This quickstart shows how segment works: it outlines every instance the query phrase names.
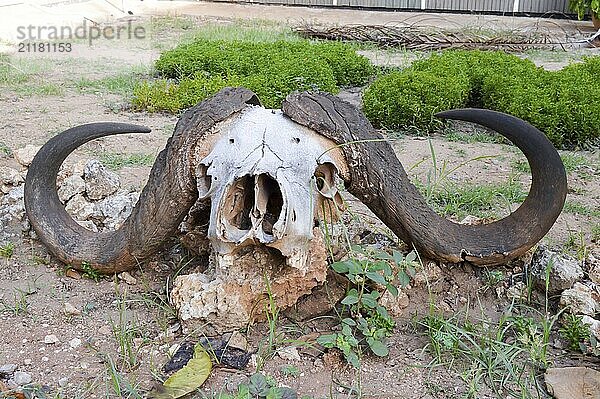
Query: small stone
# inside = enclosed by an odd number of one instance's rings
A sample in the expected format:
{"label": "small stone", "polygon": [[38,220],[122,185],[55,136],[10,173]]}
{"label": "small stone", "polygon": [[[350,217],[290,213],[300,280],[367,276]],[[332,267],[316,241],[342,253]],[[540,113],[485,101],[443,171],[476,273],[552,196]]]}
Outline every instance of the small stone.
{"label": "small stone", "polygon": [[24,147],[13,151],[14,157],[18,163],[22,165],[27,167],[30,165],[38,151],[40,150],[41,146],[28,145]]}
{"label": "small stone", "polygon": [[53,334],[49,334],[44,337],[44,343],[49,344],[55,344],[60,342],[60,341],[57,336]]}
{"label": "small stone", "polygon": [[560,302],[561,307],[566,308],[572,313],[585,315],[594,316],[599,306],[593,296],[593,290],[582,283],[576,282],[571,289],[568,289],[562,292]]}
{"label": "small stone", "polygon": [[126,272],[123,272],[118,275],[119,279],[125,282],[125,283],[129,285],[133,285],[137,284],[137,279],[130,274],[131,273],[124,271]]}
{"label": "small stone", "polygon": [[562,255],[548,249],[544,246],[540,245],[533,255],[530,268],[534,284],[542,290],[546,289],[546,269],[550,267],[548,279],[548,290],[550,294],[557,294],[572,287],[573,283],[583,278],[583,271],[579,263],[574,259],[565,255]]}
{"label": "small stone", "polygon": [[296,347],[294,346],[286,346],[288,347],[284,347],[277,349],[276,353],[281,359],[289,361],[301,361],[301,358]]}
{"label": "small stone", "polygon": [[82,314],[81,310],[78,309],[74,306],[68,302],[65,302],[63,306],[63,313],[68,316],[77,316]]}
{"label": "small stone", "polygon": [[73,175],[65,179],[62,184],[58,190],[58,195],[60,200],[65,203],[69,200],[74,196],[78,194],[82,194],[85,192],[86,186],[85,182],[81,176]]}
{"label": "small stone", "polygon": [[98,330],[99,333],[103,335],[108,335],[112,334],[112,330],[110,326],[105,325],[105,326],[100,327]]}
{"label": "small stone", "polygon": [[67,386],[69,381],[69,379],[68,377],[64,377],[58,380],[58,385],[63,388]]}
{"label": "small stone", "polygon": [[600,285],[600,261],[590,254],[588,257],[588,263],[590,264],[590,268],[588,273],[589,277],[589,278],[594,284],[599,285]]}
{"label": "small stone", "polygon": [[231,347],[240,349],[244,350],[248,350],[249,345],[247,340],[245,336],[243,334],[236,330],[231,335],[227,341],[227,345]]}
{"label": "small stone", "polygon": [[27,358],[23,360],[23,364],[26,365],[31,365],[32,361],[32,359],[28,358]]}
{"label": "small stone", "polygon": [[430,283],[436,281],[440,279],[442,275],[442,271],[440,267],[434,262],[429,262],[424,268],[424,270],[417,272],[414,277],[414,286],[418,287],[421,286],[426,286],[428,282]]}
{"label": "small stone", "polygon": [[22,386],[28,384],[32,382],[32,378],[30,374],[25,372],[20,371],[16,371],[13,375],[12,380],[17,386]]}
{"label": "small stone", "polygon": [[44,362],[48,362],[49,360],[50,359],[46,356],[44,356],[40,359]]}
{"label": "small stone", "polygon": [[563,368],[551,368],[546,371],[544,378],[548,392],[557,399],[596,399],[600,397],[598,394],[600,391],[600,372],[586,367],[567,367]]}
{"label": "small stone", "polygon": [[21,173],[15,169],[8,167],[0,166],[0,183],[10,186],[16,186],[24,182]]}
{"label": "small stone", "polygon": [[78,347],[82,344],[82,340],[78,338],[74,338],[69,341],[69,346],[73,349],[77,348]]}
{"label": "small stone", "polygon": [[77,271],[73,269],[67,269],[66,273],[65,271],[65,276],[70,278],[78,280],[82,278],[82,275]]}
{"label": "small stone", "polygon": [[587,315],[583,315],[581,319],[581,321],[585,324],[589,326],[591,334],[592,333],[599,341],[600,339],[600,321],[593,318]]}
{"label": "small stone", "polygon": [[399,317],[403,314],[403,310],[408,307],[410,302],[407,294],[400,289],[397,296],[392,295],[388,290],[380,297],[378,301],[380,305],[387,309],[389,313],[392,317]]}
{"label": "small stone", "polygon": [[139,193],[126,193],[120,192],[108,197],[95,204],[95,210],[96,214],[101,215],[104,224],[109,230],[117,230],[127,218],[128,218],[139,198]]}
{"label": "small stone", "polygon": [[17,368],[17,364],[3,364],[5,365],[0,365],[0,377],[4,377],[5,378],[10,376],[14,373]]}
{"label": "small stone", "polygon": [[526,299],[527,297],[527,286],[522,282],[516,282],[516,283],[508,288],[505,293],[508,299],[511,300],[515,299],[519,300]]}
{"label": "small stone", "polygon": [[116,192],[120,187],[120,181],[119,176],[115,173],[110,171],[97,160],[91,160],[86,165],[84,171],[84,177],[87,196],[92,200],[100,200]]}
{"label": "small stone", "polygon": [[82,221],[87,220],[95,214],[95,209],[94,205],[86,200],[81,194],[77,194],[70,199],[67,203],[65,207],[66,211],[76,219]]}

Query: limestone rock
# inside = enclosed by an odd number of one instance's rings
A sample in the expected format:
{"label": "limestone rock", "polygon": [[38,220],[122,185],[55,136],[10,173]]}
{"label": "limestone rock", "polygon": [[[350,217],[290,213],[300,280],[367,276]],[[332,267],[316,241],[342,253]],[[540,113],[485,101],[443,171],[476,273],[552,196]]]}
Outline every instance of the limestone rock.
{"label": "limestone rock", "polygon": [[40,150],[41,146],[28,145],[24,147],[13,151],[14,158],[16,159],[18,163],[26,167],[30,165],[38,151]]}
{"label": "limestone rock", "polygon": [[120,187],[120,181],[119,177],[116,173],[112,172],[105,167],[97,160],[91,160],[86,164],[83,177],[84,177],[86,188],[86,192],[89,199],[94,200],[100,200],[116,192]]}
{"label": "limestone rock", "polygon": [[129,285],[133,285],[137,284],[137,279],[130,274],[131,273],[124,271],[126,272],[123,272],[118,275],[119,279],[125,282],[125,283]]}
{"label": "limestone rock", "polygon": [[586,367],[568,367],[564,368],[551,368],[546,371],[545,378],[546,386],[549,393],[557,399],[600,399],[600,372]]}
{"label": "limestone rock", "polygon": [[589,279],[595,284],[600,286],[600,260],[596,259],[591,253],[588,257],[588,262],[590,266],[588,274],[589,275]]}
{"label": "limestone rock", "polygon": [[11,380],[13,381],[16,386],[20,386],[28,384],[32,382],[32,379],[31,374],[24,372],[20,371],[16,371],[13,376]]}
{"label": "limestone rock", "polygon": [[301,361],[301,358],[297,348],[294,346],[286,346],[288,347],[283,347],[279,348],[276,352],[279,357],[284,360],[291,361]]}
{"label": "limestone rock", "polygon": [[64,203],[68,201],[73,197],[78,194],[82,194],[85,192],[86,186],[85,182],[81,176],[73,175],[68,177],[63,180],[62,184],[58,190],[58,195],[60,200]]}
{"label": "limestone rock", "polygon": [[410,302],[407,294],[403,291],[399,290],[398,296],[394,296],[387,290],[378,300],[379,304],[387,309],[389,313],[392,317],[398,317],[402,315],[404,309],[408,307]]}
{"label": "limestone rock", "polygon": [[59,338],[54,334],[49,334],[44,337],[44,343],[49,344],[55,344],[60,342]]}
{"label": "limestone rock", "polygon": [[291,307],[304,295],[310,294],[312,289],[326,280],[327,271],[326,252],[320,231],[315,228],[315,237],[312,241],[309,253],[309,261],[307,271],[285,265],[285,259],[279,254],[275,254],[264,246],[246,247],[239,253],[235,261],[226,268],[219,268],[209,273],[200,273],[178,276],[174,283],[171,298],[184,327],[188,329],[203,326],[205,332],[207,322],[212,328],[209,334],[221,334],[241,328],[253,321],[265,321],[268,302],[265,277],[268,279],[272,296],[278,308],[284,310]]}
{"label": "limestone rock", "polygon": [[573,288],[563,291],[560,300],[560,305],[568,309],[571,313],[594,316],[599,306],[593,296],[593,290],[582,283],[576,282],[573,286]]}
{"label": "limestone rock", "polygon": [[584,274],[580,264],[574,259],[565,255],[562,255],[548,249],[540,244],[534,254],[531,263],[531,271],[534,283],[542,290],[545,290],[546,284],[546,268],[550,267],[549,274],[548,289],[550,294],[557,294],[572,287],[575,282],[583,278]]}
{"label": "limestone rock", "polygon": [[24,180],[20,172],[15,169],[8,167],[0,166],[0,183],[4,185],[11,186],[16,186],[24,182]]}
{"label": "limestone rock", "polygon": [[96,214],[94,204],[89,202],[80,194],[76,194],[67,203],[65,207],[66,211],[73,216],[76,220],[81,221],[87,220]]}
{"label": "limestone rock", "polygon": [[95,204],[95,214],[99,215],[105,227],[111,230],[117,230],[131,213],[139,198],[139,193],[123,193],[121,192],[103,199]]}
{"label": "limestone rock", "polygon": [[590,329],[590,331],[599,341],[600,339],[600,321],[593,318],[587,315],[583,315],[581,319],[583,323],[588,325]]}
{"label": "limestone rock", "polygon": [[75,306],[68,302],[65,302],[63,306],[63,313],[68,316],[77,316],[82,314],[81,310],[77,309]]}

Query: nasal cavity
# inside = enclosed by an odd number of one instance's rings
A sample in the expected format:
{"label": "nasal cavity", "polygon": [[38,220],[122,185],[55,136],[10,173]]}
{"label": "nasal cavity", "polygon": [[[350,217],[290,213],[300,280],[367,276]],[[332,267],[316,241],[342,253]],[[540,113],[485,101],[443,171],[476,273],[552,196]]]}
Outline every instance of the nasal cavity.
{"label": "nasal cavity", "polygon": [[226,218],[229,224],[241,230],[248,230],[252,227],[251,212],[255,205],[254,184],[254,179],[250,176],[245,176],[236,181],[229,191],[225,198],[224,209],[226,212]]}
{"label": "nasal cavity", "polygon": [[273,226],[279,218],[283,207],[283,198],[281,190],[277,181],[267,174],[261,174],[256,177],[256,205],[254,211],[254,216],[259,220],[261,220],[261,225],[262,229],[266,234],[273,235]]}
{"label": "nasal cavity", "polygon": [[273,235],[273,226],[279,218],[283,207],[283,198],[281,190],[277,181],[267,174],[261,174],[254,176],[246,175],[236,181],[226,195],[224,205],[227,220],[229,224],[241,230],[250,230],[253,225],[260,223],[260,227],[266,234]]}

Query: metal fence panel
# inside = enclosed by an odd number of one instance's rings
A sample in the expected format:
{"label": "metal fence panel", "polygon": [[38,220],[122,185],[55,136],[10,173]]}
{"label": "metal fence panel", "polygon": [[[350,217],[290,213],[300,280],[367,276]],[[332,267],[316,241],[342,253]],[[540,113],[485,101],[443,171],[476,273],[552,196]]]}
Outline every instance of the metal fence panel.
{"label": "metal fence panel", "polygon": [[[421,9],[422,0],[302,0],[247,0],[250,2],[268,4],[323,6],[359,7],[366,8],[387,8],[399,10],[405,9],[416,10]],[[432,11],[436,10],[445,11],[478,12],[513,13],[516,2],[515,0],[425,0],[425,9]],[[572,14],[568,8],[569,0],[518,0],[518,13],[541,14],[555,12],[559,13]],[[235,2],[240,0],[219,0],[222,1],[231,1]]]}
{"label": "metal fence panel", "polygon": [[519,8],[519,12],[541,13],[554,12],[569,14],[571,13],[568,6],[568,1],[560,0],[520,0]]}
{"label": "metal fence panel", "polygon": [[465,11],[468,12],[512,12],[514,2],[511,0],[483,0],[485,1],[477,0],[427,0],[426,5],[426,9],[431,10]]}

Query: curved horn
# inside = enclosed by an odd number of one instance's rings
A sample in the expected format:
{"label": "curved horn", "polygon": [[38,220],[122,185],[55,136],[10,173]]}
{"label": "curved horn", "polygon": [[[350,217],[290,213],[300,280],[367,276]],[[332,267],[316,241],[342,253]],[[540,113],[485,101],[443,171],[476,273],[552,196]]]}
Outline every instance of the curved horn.
{"label": "curved horn", "polygon": [[241,110],[248,104],[259,105],[257,97],[250,90],[225,88],[214,96],[187,110],[181,117],[164,150],[160,152],[152,168],[149,178],[131,215],[118,230],[112,232],[94,233],[78,225],[65,210],[57,195],[56,186],[56,177],[60,167],[67,156],[78,147],[91,140],[109,135],[129,133],[146,133],[151,130],[141,126],[119,123],[93,123],[72,128],[54,137],[41,148],[29,168],[25,184],[25,206],[28,217],[39,238],[59,260],[81,270],[83,261],[101,273],[111,273],[127,270],[157,251],[164,242],[176,232],[177,228],[198,197],[193,164],[195,145],[216,123]]}
{"label": "curved horn", "polygon": [[331,95],[322,93],[295,93],[287,97],[282,108],[291,119],[316,131],[339,144],[350,143],[342,146],[351,174],[350,180],[345,182],[348,190],[371,209],[400,239],[413,244],[426,256],[448,262],[468,261],[478,265],[491,265],[500,264],[523,254],[540,240],[549,230],[562,210],[567,192],[566,174],[561,160],[557,152],[543,133],[523,120],[498,112],[479,109],[463,109],[444,112],[436,115],[441,118],[462,120],[477,123],[490,128],[511,140],[527,156],[532,172],[532,185],[527,198],[519,208],[503,219],[487,224],[474,226],[457,224],[436,214],[411,182],[388,142],[375,130],[363,114],[353,106]]}

